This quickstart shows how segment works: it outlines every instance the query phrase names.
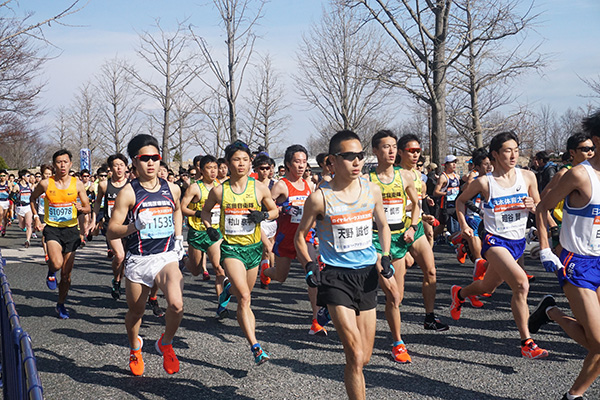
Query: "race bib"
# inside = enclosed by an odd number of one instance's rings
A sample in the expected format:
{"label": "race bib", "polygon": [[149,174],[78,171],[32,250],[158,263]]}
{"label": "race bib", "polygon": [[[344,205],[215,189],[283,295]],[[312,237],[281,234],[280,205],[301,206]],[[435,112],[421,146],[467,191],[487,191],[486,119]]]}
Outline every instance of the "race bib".
{"label": "race bib", "polygon": [[451,202],[456,200],[458,196],[460,188],[458,187],[448,187],[447,192],[447,201]]}
{"label": "race bib", "polygon": [[[412,218],[412,209],[411,204],[412,206],[412,202],[411,200],[407,198],[406,208],[407,207],[406,215],[409,220],[413,219]],[[423,209],[422,204],[422,195],[419,191],[418,196],[418,200],[420,209],[420,213],[421,215],[423,214],[422,209]],[[410,207],[410,210],[407,210],[409,209]]]}
{"label": "race bib", "polygon": [[372,245],[372,210],[338,216],[332,216],[331,220],[334,242],[334,247],[337,252],[345,252],[366,249]]}
{"label": "race bib", "polygon": [[112,214],[112,210],[115,204],[115,200],[108,200],[107,203],[107,214],[108,218],[110,218]]}
{"label": "race bib", "polygon": [[48,217],[49,221],[58,223],[63,222],[69,221],[73,219],[73,203],[50,203],[48,207]]}
{"label": "race bib", "polygon": [[525,229],[527,221],[527,216],[528,212],[520,197],[513,197],[508,199],[502,204],[496,204],[494,207],[494,212],[496,228],[499,233],[512,230]]}
{"label": "race bib", "polygon": [[592,232],[591,233],[589,243],[589,247],[594,250],[600,248],[600,216],[595,216],[593,222]]}
{"label": "race bib", "polygon": [[404,210],[403,198],[383,198],[383,206],[386,217],[388,224],[397,224],[403,222]]}
{"label": "race bib", "polygon": [[291,218],[290,222],[292,223],[299,224],[302,218],[304,205],[307,198],[308,197],[303,195],[301,196],[290,196],[288,200],[289,204],[293,207],[291,210]]}
{"label": "race bib", "polygon": [[145,228],[140,231],[140,236],[142,240],[147,239],[160,239],[168,237],[174,234],[173,211],[171,207],[151,207],[153,208],[140,209],[139,212],[150,211],[153,217],[152,223],[148,224]]}
{"label": "race bib", "polygon": [[220,220],[220,205],[218,204],[216,204],[213,208],[211,212],[211,225],[213,225],[214,226],[219,224]]}
{"label": "race bib", "polygon": [[250,235],[254,232],[256,226],[255,223],[249,221],[247,216],[250,212],[246,209],[226,209],[224,217],[225,229],[225,235],[235,236]]}

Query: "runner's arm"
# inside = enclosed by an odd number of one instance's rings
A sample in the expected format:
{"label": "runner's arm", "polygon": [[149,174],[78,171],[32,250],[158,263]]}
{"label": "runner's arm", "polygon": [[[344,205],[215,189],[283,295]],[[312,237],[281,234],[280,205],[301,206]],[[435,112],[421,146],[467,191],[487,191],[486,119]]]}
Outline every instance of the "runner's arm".
{"label": "runner's arm", "polygon": [[378,229],[378,234],[382,252],[384,254],[389,254],[391,246],[391,232],[384,212],[381,190],[377,184],[369,182],[375,205],[373,213]]}
{"label": "runner's arm", "polygon": [[129,211],[135,205],[135,195],[131,186],[128,182],[118,194],[112,212],[108,227],[107,236],[109,240],[121,238],[131,235],[138,230],[135,227],[135,222],[131,222],[127,225],[123,225]]}
{"label": "runner's arm", "polygon": [[[212,217],[212,209],[216,204],[221,202],[222,198],[223,191],[223,187],[224,186],[220,185],[212,188],[210,192],[204,205],[201,212],[202,223],[204,224],[207,229],[212,227],[211,221]],[[222,209],[221,212],[225,212]]]}
{"label": "runner's arm", "polygon": [[323,194],[321,190],[317,190],[309,195],[305,203],[302,217],[295,235],[294,240],[298,260],[301,264],[303,268],[308,262],[313,261],[309,253],[307,244],[305,239],[308,233],[315,223],[318,216],[323,216],[325,211]]}
{"label": "runner's arm", "polygon": [[91,212],[91,208],[87,194],[84,186],[82,182],[78,181],[76,185],[77,189],[77,193],[79,198],[81,202],[81,204],[80,204],[76,202],[75,205],[76,208],[79,213],[87,214]]}
{"label": "runner's arm", "polygon": [[257,181],[256,187],[261,197],[261,202],[267,209],[269,215],[268,220],[273,220],[278,218],[279,212],[278,208],[273,200],[271,196],[271,192],[266,185],[265,185]]}
{"label": "runner's arm", "polygon": [[181,208],[181,191],[179,186],[169,182],[168,184],[170,189],[173,196],[175,209],[174,210],[173,216],[174,222],[173,220],[174,226],[175,236],[181,236],[182,234],[183,220]]}
{"label": "runner's arm", "polygon": [[465,203],[479,194],[481,194],[483,198],[487,198],[487,196],[484,192],[484,187],[487,187],[488,183],[487,176],[483,176],[468,184],[464,190],[459,196],[456,201],[456,213],[462,234],[468,237],[473,237],[473,231],[466,222],[465,214],[466,212],[465,207]]}
{"label": "runner's arm", "polygon": [[188,208],[189,204],[195,198],[201,199],[199,198],[201,194],[198,185],[194,184],[188,187],[183,196],[181,200],[181,209],[183,216],[191,217],[195,216],[195,210]]}
{"label": "runner's arm", "polygon": [[441,189],[447,182],[447,179],[445,174],[441,174],[439,179],[434,189],[433,194],[434,196],[439,197],[445,196],[448,192],[442,192]]}
{"label": "runner's arm", "polygon": [[32,212],[33,223],[34,223],[36,230],[40,230],[42,223],[37,212],[36,200],[47,190],[48,180],[46,179],[40,182],[35,188],[31,195],[30,200],[30,205]]}

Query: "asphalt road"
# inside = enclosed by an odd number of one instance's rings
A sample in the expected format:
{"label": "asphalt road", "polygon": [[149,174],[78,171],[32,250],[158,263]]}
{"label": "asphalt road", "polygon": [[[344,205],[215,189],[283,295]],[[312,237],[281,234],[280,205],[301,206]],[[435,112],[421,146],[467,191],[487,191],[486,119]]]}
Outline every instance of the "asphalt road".
{"label": "asphalt road", "polygon": [[[154,351],[154,341],[162,334],[164,321],[147,311],[140,330],[144,341],[143,352],[146,368],[143,377],[133,377],[128,370],[128,349],[124,324],[125,302],[113,300],[110,294],[111,271],[103,239],[97,238],[77,253],[70,294],[66,304],[72,318],[59,321],[54,310],[58,293],[49,291],[45,284],[46,269],[39,239],[34,240],[30,249],[23,248],[24,234],[13,225],[0,240],[1,251],[8,262],[6,269],[23,327],[31,335],[46,399],[280,399],[345,398],[343,379],[344,356],[338,336],[331,325],[327,338],[309,336],[310,308],[300,266],[294,263],[286,284],[272,284],[268,291],[257,286],[253,292],[253,309],[256,315],[257,337],[272,358],[270,362],[257,367],[234,316],[222,322],[216,322],[213,284],[185,274],[185,316],[173,344],[181,364],[180,373],[170,376],[162,369],[162,358]],[[519,338],[510,309],[510,291],[505,284],[479,310],[465,305],[460,321],[452,321],[449,315],[450,285],[468,283],[473,264],[459,265],[449,246],[437,246],[438,290],[436,313],[452,327],[447,332],[433,333],[423,329],[424,314],[420,290],[421,272],[417,267],[408,271],[405,299],[402,306],[403,337],[414,362],[404,365],[394,363],[391,357],[391,337],[383,315],[383,295],[379,296],[377,332],[373,357],[364,372],[367,385],[367,398],[374,399],[560,399],[573,382],[581,367],[586,351],[570,339],[555,324],[546,326],[534,337],[539,346],[549,349],[550,357],[540,360],[528,360],[520,356]],[[569,308],[553,276],[544,272],[537,260],[527,259],[527,270],[538,277],[531,287],[529,303],[532,310],[545,293],[555,293],[560,307]],[[587,399],[600,399],[600,387],[597,382],[588,391]],[[229,309],[236,307],[234,298]]]}

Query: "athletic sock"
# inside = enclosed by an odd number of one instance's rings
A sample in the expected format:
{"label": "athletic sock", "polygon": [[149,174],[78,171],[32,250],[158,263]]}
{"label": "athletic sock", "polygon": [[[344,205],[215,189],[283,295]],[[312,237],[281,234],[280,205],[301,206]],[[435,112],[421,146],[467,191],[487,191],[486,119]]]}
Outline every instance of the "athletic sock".
{"label": "athletic sock", "polygon": [[550,306],[545,309],[545,313],[547,317],[551,320],[553,319],[549,316],[548,311],[549,310],[553,308],[554,308],[558,307],[555,305],[551,305],[553,306]]}
{"label": "athletic sock", "polygon": [[466,299],[460,295],[462,294],[460,294],[462,289],[461,289],[457,292],[457,296],[460,301],[464,301]]}
{"label": "athletic sock", "polygon": [[527,341],[531,339],[532,338],[527,338],[522,340],[521,341],[521,346],[524,346]]}
{"label": "athletic sock", "polygon": [[401,341],[396,341],[393,343],[393,347],[395,347],[401,344],[404,344],[403,340],[399,340]]}
{"label": "athletic sock", "polygon": [[255,344],[251,346],[251,350],[254,354],[254,352],[257,348],[261,348],[261,345],[259,343],[255,343]]}
{"label": "athletic sock", "polygon": [[567,392],[565,396],[567,400],[576,400],[581,398],[581,396],[577,395],[573,395]]}
{"label": "athletic sock", "polygon": [[432,311],[432,313],[427,313],[425,317],[425,321],[430,322],[434,321],[435,319],[435,315]]}

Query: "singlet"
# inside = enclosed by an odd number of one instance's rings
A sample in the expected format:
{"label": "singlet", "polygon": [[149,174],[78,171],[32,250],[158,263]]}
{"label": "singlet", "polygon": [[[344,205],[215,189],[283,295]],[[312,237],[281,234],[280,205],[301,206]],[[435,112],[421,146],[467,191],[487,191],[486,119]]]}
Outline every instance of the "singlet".
{"label": "singlet", "polygon": [[377,260],[377,254],[372,242],[372,222],[374,206],[374,200],[367,180],[361,177],[359,181],[361,190],[357,200],[352,203],[346,203],[337,198],[328,181],[324,181],[320,187],[325,201],[325,214],[322,220],[317,218],[316,227],[317,235],[320,240],[319,252],[322,260],[325,264],[348,269],[360,269],[375,264]]}
{"label": "singlet", "polygon": [[[481,209],[482,204],[481,203],[481,194],[477,194],[476,196],[472,198],[472,201],[475,206]],[[466,206],[466,215],[470,217],[475,217],[480,215],[475,213],[476,212],[467,207]],[[474,180],[478,179],[479,175],[474,177]]]}
{"label": "singlet", "polygon": [[288,191],[288,197],[284,202],[278,205],[284,207],[294,206],[293,215],[281,212],[277,220],[278,224],[278,230],[285,230],[288,225],[293,224],[293,231],[292,236],[294,234],[301,220],[303,213],[305,201],[311,193],[310,187],[306,180],[301,179],[302,184],[304,185],[303,189],[297,189],[287,178],[283,178],[280,180],[286,184]]}
{"label": "singlet", "polygon": [[[563,215],[564,199],[563,199],[559,201],[559,202],[554,208],[552,215],[557,222],[561,222],[563,217]],[[572,168],[572,164],[567,164],[560,168],[565,168],[568,170]]]}
{"label": "singlet", "polygon": [[484,223],[485,229],[488,233],[512,240],[523,239],[525,236],[526,225],[529,212],[523,203],[523,198],[528,197],[528,189],[522,174],[521,169],[515,168],[516,177],[513,186],[509,188],[504,188],[497,184],[491,172],[486,174],[489,184],[489,200],[483,204],[484,218]]}
{"label": "singlet", "polygon": [[37,202],[37,211],[38,215],[44,215],[45,213],[45,199],[46,195],[47,194],[43,193],[38,197]]}
{"label": "singlet", "polygon": [[[394,166],[394,173],[393,180],[389,183],[382,183],[375,170],[371,171],[369,174],[370,181],[375,183],[381,188],[382,194],[384,212],[391,231],[394,234],[403,232],[405,225],[405,206],[407,197],[405,191],[400,170],[400,169]],[[377,232],[377,227],[375,223],[373,223],[373,230]]]}
{"label": "singlet", "polygon": [[256,224],[248,220],[248,215],[251,210],[261,210],[261,206],[257,199],[254,178],[248,177],[247,183],[245,189],[240,193],[236,193],[232,190],[230,180],[225,181],[222,185],[223,189],[219,227],[223,235],[225,241],[229,244],[233,244],[245,246],[259,243],[261,239],[260,224]]}
{"label": "singlet", "polygon": [[9,200],[10,188],[7,182],[4,184],[0,184],[0,201],[7,201]]}
{"label": "singlet", "polygon": [[129,213],[129,220],[134,222],[140,212],[148,210],[153,214],[153,222],[144,229],[133,234],[127,237],[126,247],[131,254],[138,255],[148,255],[157,254],[173,250],[174,246],[174,221],[173,216],[175,208],[174,198],[172,194],[167,181],[159,178],[160,186],[158,192],[150,192],[141,186],[138,179],[134,179],[130,183],[135,195],[135,204],[133,208]]}
{"label": "singlet", "polygon": [[113,185],[111,179],[107,179],[107,184],[106,191],[104,195],[103,200],[104,217],[106,224],[110,220],[117,196],[120,191],[127,183],[127,181],[122,187],[117,187]]}
{"label": "singlet", "polygon": [[54,177],[50,177],[48,183],[44,205],[44,220],[47,225],[54,227],[73,227],[78,225],[76,203],[78,199],[77,188],[77,178],[71,177],[69,185],[67,189],[57,189],[55,182]]}
{"label": "singlet", "polygon": [[455,202],[459,194],[460,188],[460,178],[455,172],[452,179],[448,174],[444,172],[443,175],[445,175],[447,179],[447,182],[442,190],[447,192],[447,194],[441,198],[441,202],[440,207],[444,209],[455,208]]}
{"label": "singlet", "polygon": [[28,206],[30,203],[31,193],[32,195],[32,190],[28,183],[27,182],[24,186],[19,183],[17,184],[19,188],[17,206]]}
{"label": "singlet", "polygon": [[[420,222],[423,214],[423,210],[422,203],[425,187],[421,176],[419,172],[415,170],[411,170],[414,172],[415,176],[414,182],[418,197],[420,212],[418,222]],[[406,211],[405,225],[408,229],[412,222],[412,211]],[[407,209],[412,203],[408,196],[407,196],[406,201],[406,205]]]}
{"label": "singlet", "polygon": [[[200,190],[200,200],[197,202],[189,202],[188,208],[195,211],[202,210],[207,198],[210,191],[200,179],[196,183]],[[220,205],[216,203],[211,212],[211,226],[217,229],[219,228],[220,214]],[[206,228],[202,222],[201,218],[198,218],[194,216],[190,216],[188,219],[189,226],[194,229],[198,231],[206,231]],[[214,182],[216,187],[216,182]]]}
{"label": "singlet", "polygon": [[600,255],[600,182],[595,171],[591,166],[587,160],[579,164],[584,167],[587,172],[590,179],[592,191],[591,199],[584,207],[576,208],[569,206],[569,196],[566,197],[564,202],[562,223],[559,240],[565,250],[581,255],[599,257]]}

